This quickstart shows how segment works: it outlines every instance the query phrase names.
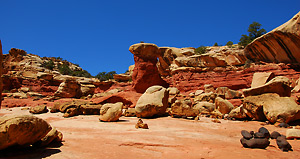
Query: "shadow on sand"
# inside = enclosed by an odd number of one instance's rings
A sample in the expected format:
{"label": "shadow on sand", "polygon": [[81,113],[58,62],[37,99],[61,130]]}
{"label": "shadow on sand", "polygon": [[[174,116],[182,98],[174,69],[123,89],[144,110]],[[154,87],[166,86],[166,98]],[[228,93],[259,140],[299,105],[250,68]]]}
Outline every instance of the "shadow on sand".
{"label": "shadow on sand", "polygon": [[53,144],[49,145],[51,146],[39,148],[35,147],[28,147],[24,148],[16,147],[11,147],[0,151],[0,159],[40,159],[48,157],[54,154],[60,153],[62,151],[59,149],[63,144],[61,143],[57,143]]}

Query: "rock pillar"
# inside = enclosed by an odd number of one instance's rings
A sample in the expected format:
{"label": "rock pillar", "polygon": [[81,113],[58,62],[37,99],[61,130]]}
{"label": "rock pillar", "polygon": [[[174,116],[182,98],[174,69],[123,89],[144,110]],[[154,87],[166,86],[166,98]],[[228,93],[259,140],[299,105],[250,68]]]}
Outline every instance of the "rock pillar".
{"label": "rock pillar", "polygon": [[160,53],[159,49],[155,44],[145,43],[138,43],[140,44],[135,44],[131,46],[130,45],[129,51],[134,55],[135,67],[133,71],[132,78],[133,84],[133,88],[136,92],[140,93],[144,93],[149,86],[158,85],[168,87],[168,85],[161,77],[158,71],[158,69],[156,65],[158,60],[156,59],[161,56]]}

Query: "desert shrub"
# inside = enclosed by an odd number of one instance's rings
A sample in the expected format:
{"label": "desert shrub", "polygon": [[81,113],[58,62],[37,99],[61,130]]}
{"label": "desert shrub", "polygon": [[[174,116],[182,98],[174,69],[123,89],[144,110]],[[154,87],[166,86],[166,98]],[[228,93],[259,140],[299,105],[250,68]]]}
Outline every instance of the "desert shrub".
{"label": "desert shrub", "polygon": [[231,47],[232,47],[233,43],[232,41],[228,41],[226,44],[226,46]]}
{"label": "desert shrub", "polygon": [[219,46],[218,43],[216,43],[212,46]]}
{"label": "desert shrub", "polygon": [[47,61],[44,61],[41,66],[46,68],[50,70],[53,70],[55,66],[54,62],[51,60]]}
{"label": "desert shrub", "polygon": [[99,79],[101,81],[105,81],[111,79],[113,79],[113,75],[117,73],[114,71],[112,71],[107,73],[106,72],[102,72],[98,73],[95,77]]}
{"label": "desert shrub", "polygon": [[10,91],[8,90],[3,90],[2,93],[10,93]]}
{"label": "desert shrub", "polygon": [[74,71],[71,70],[67,64],[61,64],[63,65],[58,65],[58,69],[61,74],[66,75],[72,75],[72,72]]}
{"label": "desert shrub", "polygon": [[195,49],[195,54],[203,54],[207,52],[207,47],[203,46],[201,46]]}
{"label": "desert shrub", "polygon": [[63,61],[63,58],[59,57],[53,57],[58,60]]}
{"label": "desert shrub", "polygon": [[79,70],[81,71],[74,71],[72,72],[72,76],[82,77],[91,78],[92,76],[88,71],[84,70]]}

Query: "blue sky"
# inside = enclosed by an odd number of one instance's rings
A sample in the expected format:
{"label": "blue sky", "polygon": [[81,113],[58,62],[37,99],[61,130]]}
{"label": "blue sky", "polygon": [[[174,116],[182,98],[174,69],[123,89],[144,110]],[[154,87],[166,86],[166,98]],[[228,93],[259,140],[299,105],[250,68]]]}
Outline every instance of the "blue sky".
{"label": "blue sky", "polygon": [[247,27],[254,21],[261,23],[263,28],[270,31],[280,25],[287,21],[300,11],[300,0],[255,0],[247,1],[242,0],[226,1],[216,0],[212,1],[190,0],[179,1],[173,0],[153,0],[149,1],[137,0],[112,0],[108,1],[90,0],[0,0],[0,38],[2,42],[4,53],[8,53],[8,50],[13,47],[23,49],[30,53],[36,54],[40,56],[55,57],[62,57],[62,58],[79,65],[93,75],[103,71],[117,71],[117,73],[124,73],[128,68],[128,66],[134,64],[133,56],[128,50],[130,45],[143,41],[145,42],[154,43],[159,46],[186,47],[211,46],[216,42],[224,46],[228,41],[232,41],[237,44],[242,34],[247,34]]}

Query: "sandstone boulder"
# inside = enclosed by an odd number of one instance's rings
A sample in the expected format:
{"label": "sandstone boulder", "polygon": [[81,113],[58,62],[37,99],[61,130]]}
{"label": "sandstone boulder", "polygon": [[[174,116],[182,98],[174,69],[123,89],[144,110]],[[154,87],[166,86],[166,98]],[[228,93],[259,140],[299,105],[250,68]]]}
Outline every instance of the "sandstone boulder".
{"label": "sandstone boulder", "polygon": [[255,72],[253,75],[252,83],[251,84],[251,88],[253,88],[261,86],[265,84],[269,81],[275,77],[274,73],[270,72]]}
{"label": "sandstone boulder", "polygon": [[152,86],[147,89],[145,93],[141,96],[137,102],[135,109],[136,109],[136,113],[137,117],[141,117],[145,118],[162,115],[165,113],[166,109],[168,106],[168,98],[169,94],[166,88],[165,88],[161,86]]}
{"label": "sandstone boulder", "polygon": [[243,93],[245,97],[250,96],[260,95],[266,93],[276,93],[280,95],[282,97],[286,97],[291,95],[291,92],[292,88],[290,87],[291,83],[291,82],[289,79],[289,78],[283,76],[279,76],[274,78],[265,84],[264,85],[253,88],[245,89],[244,88]]}
{"label": "sandstone boulder", "polygon": [[200,112],[194,109],[193,110],[193,106],[192,103],[190,99],[183,99],[181,100],[176,100],[175,103],[172,104],[171,109],[171,116],[176,117],[196,117],[199,113]]}
{"label": "sandstone boulder", "polygon": [[300,91],[300,78],[296,80],[295,85],[295,86],[291,92],[295,93],[299,93]]}
{"label": "sandstone boulder", "polygon": [[215,98],[218,96],[214,93],[212,92],[208,93],[206,93],[200,94],[201,95],[195,97],[195,102],[200,101],[198,102],[205,101],[213,103],[215,102]]}
{"label": "sandstone boulder", "polygon": [[51,113],[60,112],[65,113],[64,116],[65,117],[70,117],[78,115],[98,115],[100,114],[101,104],[90,103],[86,101],[78,100],[71,100],[73,101],[59,102],[55,102],[53,107],[51,109]]}
{"label": "sandstone boulder", "polygon": [[93,103],[90,103],[86,101],[78,100],[73,100],[71,101],[64,101],[60,102],[60,101],[54,103],[54,105],[51,109],[51,113],[60,112],[65,113],[64,116],[65,117],[70,117],[78,115],[98,115],[100,111],[102,105]]}
{"label": "sandstone boulder", "polygon": [[81,95],[84,96],[93,95],[96,87],[94,86],[96,85],[90,84],[82,84],[80,85]]}
{"label": "sandstone boulder", "polygon": [[160,47],[159,49],[161,53],[162,56],[159,57],[159,61],[157,64],[158,69],[160,74],[164,76],[170,75],[171,74],[170,71],[172,69],[172,65],[176,65],[174,63],[175,58],[185,56],[190,56],[194,54],[194,48],[184,48],[166,47]]}
{"label": "sandstone boulder", "polygon": [[75,79],[71,78],[67,78],[66,80],[59,85],[58,89],[55,93],[54,95],[58,97],[67,98],[80,98],[81,96],[81,87],[80,85]]}
{"label": "sandstone boulder", "polygon": [[138,43],[140,44],[135,44],[131,46],[130,46],[129,50],[134,56],[135,65],[132,76],[133,85],[133,89],[137,91],[139,93],[144,93],[148,87],[155,85],[159,85],[167,87],[169,85],[161,78],[156,65],[157,61],[157,58],[161,56],[161,52],[160,52],[158,47],[154,44],[146,43]]}
{"label": "sandstone boulder", "polygon": [[204,92],[206,93],[215,92],[214,86],[210,84],[205,84],[204,87]]}
{"label": "sandstone boulder", "polygon": [[52,143],[54,143],[52,142],[58,143],[62,142],[63,136],[63,134],[55,128],[52,127],[51,131],[48,132],[46,136],[42,138],[42,139],[34,144],[34,146],[42,147],[47,146]]}
{"label": "sandstone boulder", "polygon": [[143,119],[138,119],[138,121],[135,126],[136,129],[140,128],[145,129],[149,129],[148,124],[145,123],[141,120]]}
{"label": "sandstone boulder", "polygon": [[219,97],[218,97],[215,99],[215,103],[216,107],[223,115],[226,114],[230,113],[230,112],[234,107],[230,102],[226,100]]}
{"label": "sandstone boulder", "polygon": [[211,117],[213,118],[217,118],[222,119],[224,117],[224,113],[223,115],[218,109],[216,109],[211,112],[210,113]]}
{"label": "sandstone boulder", "polygon": [[247,110],[246,113],[249,117],[253,118],[256,120],[263,120],[267,119],[272,123],[279,122],[279,123],[283,122],[287,123],[296,120],[300,119],[300,108],[297,104],[292,98],[286,97],[280,97],[280,96],[276,94],[272,94],[268,93],[269,94],[265,94],[257,96],[250,96],[245,98],[244,101],[243,108]]}
{"label": "sandstone boulder", "polygon": [[201,102],[198,102],[195,106],[194,104],[194,109],[198,111],[197,114],[209,114],[213,111],[214,111],[216,107],[214,103],[209,102],[205,101]]}
{"label": "sandstone boulder", "polygon": [[10,116],[4,116],[0,117],[0,150],[6,149],[7,148],[11,146],[25,146],[23,147],[29,146],[35,143],[40,140],[47,135],[47,133],[51,130],[51,126],[45,121],[42,119],[38,118],[34,116],[27,115],[15,116],[17,115],[12,115]]}
{"label": "sandstone boulder", "polygon": [[100,110],[102,106],[103,105],[97,104],[82,104],[81,106],[80,104],[80,107],[79,111],[80,109],[80,114],[85,115],[98,115],[100,114]]}
{"label": "sandstone boulder", "polygon": [[180,91],[175,87],[169,87],[167,90],[169,91],[169,95],[176,95],[180,93]]}
{"label": "sandstone boulder", "polygon": [[245,48],[245,55],[253,61],[263,61],[267,62],[286,63],[300,63],[300,56],[299,52],[300,48],[300,12],[287,22],[277,28],[266,34],[256,39]]}
{"label": "sandstone boulder", "polygon": [[289,139],[300,139],[300,129],[287,129],[286,132],[286,138]]}
{"label": "sandstone boulder", "polygon": [[48,110],[46,105],[37,105],[39,106],[31,107],[29,111],[29,112],[33,114],[38,114],[47,113],[48,111]]}
{"label": "sandstone boulder", "polygon": [[115,104],[109,103],[105,104],[101,107],[100,112],[100,121],[111,122],[118,121],[122,114],[123,103],[121,102],[117,102],[119,103],[113,103]]}
{"label": "sandstone boulder", "polygon": [[239,107],[232,109],[228,115],[229,118],[243,119],[248,117],[247,116],[243,108],[243,106],[239,106]]}
{"label": "sandstone boulder", "polygon": [[129,108],[127,109],[122,109],[124,110],[122,115],[126,117],[135,117],[136,115],[136,113],[135,108]]}
{"label": "sandstone boulder", "polygon": [[196,90],[195,92],[195,96],[198,96],[202,94],[203,92],[204,94],[204,90]]}
{"label": "sandstone boulder", "polygon": [[218,87],[216,90],[217,97],[218,96],[223,98],[226,99],[240,98],[242,95],[242,93],[238,91],[232,90],[227,87]]}

